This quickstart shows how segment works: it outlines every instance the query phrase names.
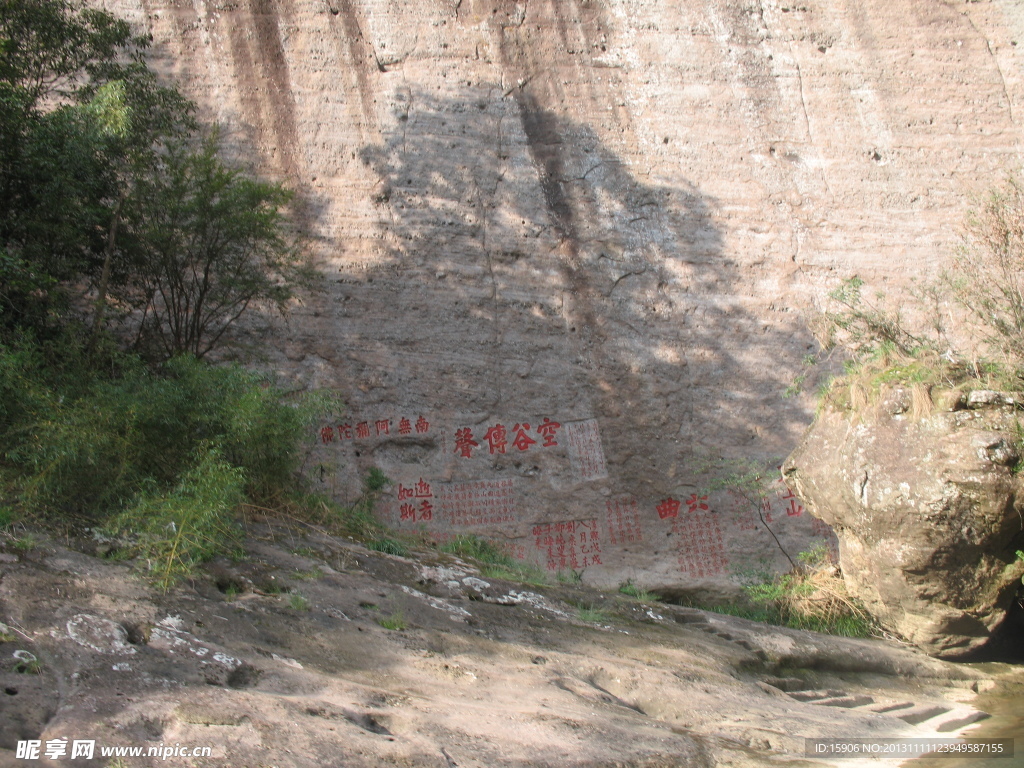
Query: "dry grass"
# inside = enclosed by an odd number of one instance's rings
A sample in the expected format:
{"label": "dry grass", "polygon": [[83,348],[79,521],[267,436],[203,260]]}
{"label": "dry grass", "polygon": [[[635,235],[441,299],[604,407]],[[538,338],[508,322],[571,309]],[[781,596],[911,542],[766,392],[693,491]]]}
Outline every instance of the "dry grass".
{"label": "dry grass", "polygon": [[874,633],[874,624],[866,611],[849,593],[838,566],[832,562],[824,548],[817,548],[798,556],[800,563],[794,570],[771,581],[747,587],[746,591],[753,602],[766,608],[770,614],[769,621],[796,628],[813,630],[849,636],[868,636]]}
{"label": "dry grass", "polygon": [[1003,367],[973,363],[952,363],[931,351],[910,356],[891,350],[886,350],[854,367],[843,376],[833,381],[821,402],[838,410],[849,412],[857,419],[877,415],[883,405],[899,408],[894,412],[904,413],[913,420],[921,420],[934,412],[939,405],[945,406],[961,397],[961,393],[974,389],[1019,390],[1022,382]]}

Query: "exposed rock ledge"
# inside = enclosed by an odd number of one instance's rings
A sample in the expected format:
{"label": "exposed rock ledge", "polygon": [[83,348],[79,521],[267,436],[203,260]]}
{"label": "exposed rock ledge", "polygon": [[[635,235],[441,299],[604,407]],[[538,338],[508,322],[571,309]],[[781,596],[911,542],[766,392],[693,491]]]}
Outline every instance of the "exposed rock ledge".
{"label": "exposed rock ledge", "polygon": [[908,415],[910,394],[897,389],[870,413],[852,415],[825,408],[782,468],[788,485],[796,491],[813,514],[834,527],[839,539],[841,562],[849,587],[884,625],[934,656],[957,659],[984,645],[1012,606],[1024,566],[1015,562],[1015,550],[1024,548],[1024,477],[1014,471],[1020,456],[1019,396],[983,390],[945,399],[946,407],[916,420]]}
{"label": "exposed rock ledge", "polygon": [[[778,628],[695,610],[638,601],[577,586],[530,587],[486,578],[461,561],[426,551],[419,561],[376,553],[331,537],[250,526],[249,563],[215,565],[204,577],[164,595],[153,591],[127,567],[50,544],[0,560],[0,619],[10,627],[0,644],[0,768],[26,765],[11,752],[19,739],[93,739],[104,746],[210,745],[214,756],[193,763],[212,768],[406,765],[429,768],[515,766],[674,766],[681,768],[803,766],[804,738],[954,736],[987,716],[969,702],[994,683],[989,674],[878,641],[852,640]],[[572,602],[603,607],[606,619],[594,624],[582,621]],[[17,673],[16,664],[30,653],[42,663],[38,674]],[[378,620],[402,613],[408,629],[389,632]],[[132,759],[131,766],[184,765],[189,761]],[[105,761],[57,761],[52,764],[105,765]],[[292,601],[282,588],[303,594],[306,602]]]}

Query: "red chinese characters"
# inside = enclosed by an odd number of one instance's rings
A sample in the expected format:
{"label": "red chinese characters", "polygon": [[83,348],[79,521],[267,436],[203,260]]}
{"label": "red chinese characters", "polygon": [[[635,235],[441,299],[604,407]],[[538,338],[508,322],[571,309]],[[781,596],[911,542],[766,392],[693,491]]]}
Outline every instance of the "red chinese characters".
{"label": "red chinese characters", "polygon": [[517,516],[517,504],[515,495],[514,482],[511,478],[445,483],[437,484],[437,499],[442,520],[453,527],[469,527],[488,526],[514,522]]}
{"label": "red chinese characters", "polygon": [[455,439],[456,447],[454,452],[460,455],[464,458],[471,458],[473,448],[480,445],[475,441],[473,433],[470,428],[463,428],[456,431]]}
{"label": "red chinese characters", "polygon": [[[516,422],[510,431],[503,423],[496,423],[488,427],[483,436],[488,448],[488,455],[507,454],[509,444],[520,451],[527,451],[538,445],[538,440],[531,436],[531,425],[527,422]],[[559,446],[556,436],[561,424],[545,416],[542,423],[533,431],[542,441],[540,448]],[[468,433],[472,443],[466,441],[467,428],[460,428],[455,432],[456,446],[455,452],[464,458],[472,458],[472,450],[477,444],[471,430]]]}
{"label": "red chinese characters", "polygon": [[507,432],[505,428],[502,424],[498,423],[488,429],[484,436],[488,444],[490,454],[504,454],[506,450],[507,440]]}
{"label": "red chinese characters", "polygon": [[324,444],[328,443],[333,442],[334,438],[334,432],[333,428],[329,426],[326,426],[321,429],[320,434],[321,440]]}
{"label": "red chinese characters", "polygon": [[429,500],[423,500],[420,505],[419,510],[419,521],[430,521],[433,517],[433,506]]}
{"label": "red chinese characters", "polygon": [[[344,441],[356,439],[363,440],[373,437],[380,438],[389,437],[396,422],[393,418],[365,420],[354,425],[347,423],[337,425],[337,437],[339,441]],[[408,436],[412,434],[415,427],[416,434],[427,434],[430,429],[430,424],[423,416],[419,416],[414,426],[412,421],[408,417],[402,416],[397,422],[397,434],[401,436]],[[333,427],[323,427],[320,431],[321,440],[325,443],[333,441]],[[330,430],[331,434],[329,438],[324,438]]]}
{"label": "red chinese characters", "polygon": [[[401,503],[399,509],[399,520],[409,522],[428,522],[433,520],[433,514],[434,510],[432,489],[430,483],[421,478],[413,487],[408,487],[399,482],[397,494],[398,499]],[[418,506],[414,503],[416,499],[421,500]]]}
{"label": "red chinese characters", "polygon": [[512,443],[519,451],[526,451],[531,445],[535,445],[537,441],[529,437],[526,433],[530,428],[529,424],[524,422],[521,425],[518,423],[514,425],[513,430],[515,433]]}
{"label": "red chinese characters", "polygon": [[667,498],[657,505],[656,509],[660,519],[665,519],[677,517],[681,506],[680,502],[670,497]]}
{"label": "red chinese characters", "polygon": [[596,519],[555,522],[535,525],[532,530],[535,548],[539,551],[548,571],[555,571],[568,569],[577,570],[592,566],[603,564],[598,523]]}
{"label": "red chinese characters", "polygon": [[607,529],[610,543],[614,545],[630,544],[642,542],[643,538],[640,521],[639,507],[636,499],[630,496],[606,500]]}
{"label": "red chinese characters", "polygon": [[597,421],[593,419],[584,421],[569,423],[566,428],[567,451],[573,472],[581,481],[589,481],[607,478],[608,473]]}
{"label": "red chinese characters", "polygon": [[673,521],[673,546],[676,550],[679,566],[682,573],[693,578],[706,578],[720,574],[728,568],[728,561],[725,553],[723,539],[717,516],[714,512],[699,511],[677,518]]}
{"label": "red chinese characters", "polygon": [[695,493],[685,502],[688,506],[688,512],[692,513],[698,511],[706,511],[710,509],[707,503],[708,496],[699,496]]}
{"label": "red chinese characters", "polygon": [[550,447],[558,445],[555,439],[555,435],[562,424],[545,417],[542,423],[536,429],[537,432],[543,439],[542,447]]}

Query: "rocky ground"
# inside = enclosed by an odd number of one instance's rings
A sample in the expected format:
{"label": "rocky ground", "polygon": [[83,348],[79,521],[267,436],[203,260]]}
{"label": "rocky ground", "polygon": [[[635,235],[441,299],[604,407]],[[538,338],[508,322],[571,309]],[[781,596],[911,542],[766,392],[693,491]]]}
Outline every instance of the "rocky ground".
{"label": "rocky ground", "polygon": [[[0,554],[0,619],[7,627],[0,644],[0,767],[32,765],[298,767],[313,766],[772,766],[839,765],[803,759],[805,738],[954,735],[987,717],[970,702],[1011,667],[953,665],[883,641],[852,640],[766,626],[729,616],[635,599],[578,585],[529,586],[482,577],[470,564],[428,549],[407,558],[373,552],[354,542],[276,523],[250,526],[246,561],[213,563],[201,576],[164,594],[152,587],[131,564],[95,557],[94,543],[48,540]],[[20,760],[14,751],[18,740],[96,740],[95,759]],[[100,758],[100,746],[212,746],[212,757]]]}

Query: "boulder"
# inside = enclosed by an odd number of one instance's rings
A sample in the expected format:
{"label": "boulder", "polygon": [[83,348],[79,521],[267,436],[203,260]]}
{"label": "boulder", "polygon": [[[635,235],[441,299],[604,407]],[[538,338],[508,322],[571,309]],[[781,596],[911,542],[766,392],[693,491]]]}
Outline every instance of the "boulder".
{"label": "boulder", "polygon": [[948,407],[916,418],[899,405],[908,395],[897,389],[868,411],[855,414],[826,406],[782,467],[785,479],[815,516],[832,526],[838,535],[842,568],[851,590],[883,626],[938,658],[962,658],[986,643],[1013,602],[1024,565],[1016,562],[1015,549],[1024,548],[1024,476],[1016,472],[1022,444],[1015,397],[972,397],[934,398]]}

